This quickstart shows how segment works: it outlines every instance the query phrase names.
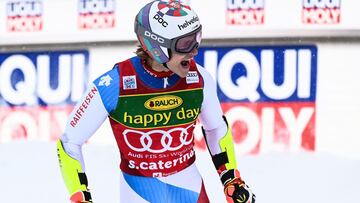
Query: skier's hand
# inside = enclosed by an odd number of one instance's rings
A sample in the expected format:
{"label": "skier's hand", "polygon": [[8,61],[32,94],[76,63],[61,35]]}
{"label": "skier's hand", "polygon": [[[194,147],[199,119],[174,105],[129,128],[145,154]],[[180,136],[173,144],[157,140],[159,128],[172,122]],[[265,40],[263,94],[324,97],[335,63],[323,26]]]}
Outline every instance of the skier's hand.
{"label": "skier's hand", "polygon": [[224,186],[224,192],[228,203],[255,203],[255,199],[256,197],[250,189],[245,183],[245,182],[240,179],[240,178],[235,178],[235,179],[231,181],[231,182]]}
{"label": "skier's hand", "polygon": [[256,197],[255,195],[245,183],[245,182],[241,179],[239,171],[236,169],[231,169],[229,170],[224,170],[220,172],[220,177],[222,182],[224,186],[224,192],[228,203],[255,203],[255,199]]}
{"label": "skier's hand", "polygon": [[89,191],[78,191],[71,195],[70,199],[71,201],[71,203],[92,203],[92,200],[91,195]]}

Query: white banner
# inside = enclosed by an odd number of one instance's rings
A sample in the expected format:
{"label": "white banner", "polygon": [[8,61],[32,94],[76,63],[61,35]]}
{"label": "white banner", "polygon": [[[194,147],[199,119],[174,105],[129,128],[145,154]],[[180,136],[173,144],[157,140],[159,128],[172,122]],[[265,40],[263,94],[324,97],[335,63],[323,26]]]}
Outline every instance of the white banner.
{"label": "white banner", "polygon": [[[327,36],[359,36],[360,30],[360,14],[357,9],[360,5],[360,1],[340,0],[299,0],[295,1],[279,0],[220,0],[216,1],[204,0],[199,1],[189,0],[184,2],[189,3],[198,14],[204,30],[203,35],[205,39],[212,38],[255,38],[259,37],[310,36],[320,37]],[[0,5],[0,45],[58,43],[127,41],[136,39],[133,29],[134,19],[136,14],[142,6],[150,0],[138,0],[134,1],[124,0],[70,0],[66,1],[58,0],[1,0]]]}

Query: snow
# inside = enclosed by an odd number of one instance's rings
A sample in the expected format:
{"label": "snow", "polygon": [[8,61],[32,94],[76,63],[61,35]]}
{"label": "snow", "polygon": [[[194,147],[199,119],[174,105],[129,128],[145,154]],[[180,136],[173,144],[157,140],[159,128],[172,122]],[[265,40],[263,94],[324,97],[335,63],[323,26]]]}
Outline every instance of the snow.
{"label": "snow", "polygon": [[[358,195],[360,178],[360,161],[332,155],[304,152],[294,153],[274,152],[268,154],[238,157],[238,165],[244,178],[257,196],[257,203],[297,203],[310,202],[319,203],[360,202]],[[32,202],[41,203],[45,202],[60,203],[68,202],[68,196],[58,165],[55,142],[25,141],[19,141],[0,145],[0,203]],[[119,156],[115,145],[103,145],[87,144],[83,148],[88,177],[92,191],[94,202],[119,203],[118,187],[119,175],[118,170]],[[208,156],[207,152],[197,152],[197,163],[204,179],[211,202],[218,203],[225,202],[222,193],[222,188]]]}

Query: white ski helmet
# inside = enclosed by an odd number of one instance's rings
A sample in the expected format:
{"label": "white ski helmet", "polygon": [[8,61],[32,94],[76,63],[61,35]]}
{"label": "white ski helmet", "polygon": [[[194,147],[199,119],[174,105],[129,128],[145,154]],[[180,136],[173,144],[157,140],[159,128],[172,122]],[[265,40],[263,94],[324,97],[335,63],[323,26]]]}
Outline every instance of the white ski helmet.
{"label": "white ski helmet", "polygon": [[183,4],[178,0],[157,0],[149,3],[140,10],[135,19],[135,32],[142,47],[149,53],[150,57],[160,63],[164,64],[170,60],[170,51],[181,53],[190,53],[195,48],[199,46],[201,39],[201,26],[200,21],[196,13],[188,6]]}

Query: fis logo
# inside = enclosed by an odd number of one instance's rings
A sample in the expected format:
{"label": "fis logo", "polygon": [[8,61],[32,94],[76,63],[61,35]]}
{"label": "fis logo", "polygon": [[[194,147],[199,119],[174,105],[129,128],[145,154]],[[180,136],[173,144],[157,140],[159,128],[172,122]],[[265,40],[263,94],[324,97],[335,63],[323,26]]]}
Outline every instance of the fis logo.
{"label": "fis logo", "polygon": [[7,20],[7,30],[10,32],[37,31],[41,31],[43,27],[43,21],[42,17],[43,9],[43,5],[42,0],[30,0],[26,1],[18,0],[11,0],[6,2]]}
{"label": "fis logo", "polygon": [[340,5],[340,0],[303,0],[302,22],[305,24],[336,24],[340,23],[341,10]]}
{"label": "fis logo", "polygon": [[116,19],[115,12],[115,4],[116,4],[115,0],[79,0],[78,6],[79,10],[79,14],[78,18],[79,26],[80,29],[94,29],[113,28],[115,25],[115,17]]}
{"label": "fis logo", "polygon": [[131,89],[137,89],[137,87],[136,76],[134,75],[130,75],[132,76],[124,76],[123,79],[123,88],[124,90]]}
{"label": "fis logo", "polygon": [[206,68],[217,81],[217,92],[223,109],[227,117],[233,133],[235,142],[239,145],[238,149],[243,154],[273,151],[280,151],[315,150],[315,133],[317,68],[317,47],[309,45],[310,46],[272,46],[208,48],[202,47],[195,59]]}
{"label": "fis logo", "polygon": [[256,25],[263,24],[264,22],[264,1],[266,0],[226,0],[227,4],[226,19],[226,23],[230,25]]}

